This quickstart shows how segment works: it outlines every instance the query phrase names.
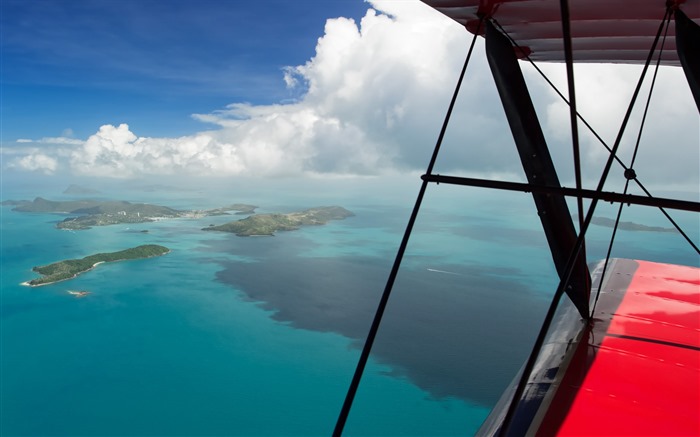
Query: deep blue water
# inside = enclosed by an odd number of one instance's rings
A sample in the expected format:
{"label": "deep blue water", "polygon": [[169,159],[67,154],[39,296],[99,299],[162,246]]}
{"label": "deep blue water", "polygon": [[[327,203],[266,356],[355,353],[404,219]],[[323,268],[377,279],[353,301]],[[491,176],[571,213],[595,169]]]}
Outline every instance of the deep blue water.
{"label": "deep blue water", "polygon": [[[2,206],[0,429],[0,435],[307,436],[330,435],[359,354],[359,350],[403,232],[418,186],[373,193],[338,182],[333,187],[314,190],[239,189],[217,192],[122,189],[102,197],[156,203],[179,208],[211,208],[240,201],[260,205],[259,212],[288,211],[336,203],[353,211],[357,216],[264,239],[199,231],[206,225],[241,218],[237,216],[169,220],[155,223],[109,226],[74,232],[56,230],[60,215],[19,213]],[[527,354],[557,280],[531,200],[523,195],[486,195],[479,191],[438,188],[429,192],[406,255],[374,352],[348,423],[346,435],[466,435],[474,433]],[[166,245],[172,252],[160,258],[105,264],[70,281],[34,288],[18,285],[34,277],[32,266],[149,243]],[[699,259],[676,234],[621,231],[614,255],[696,265]],[[2,199],[67,198],[54,187],[43,192],[5,185]],[[608,228],[593,227],[588,252],[590,259],[603,257]],[[679,217],[697,242],[697,218]],[[89,290],[93,294],[76,300],[66,290]],[[655,215],[643,213],[648,225],[665,225]]]}

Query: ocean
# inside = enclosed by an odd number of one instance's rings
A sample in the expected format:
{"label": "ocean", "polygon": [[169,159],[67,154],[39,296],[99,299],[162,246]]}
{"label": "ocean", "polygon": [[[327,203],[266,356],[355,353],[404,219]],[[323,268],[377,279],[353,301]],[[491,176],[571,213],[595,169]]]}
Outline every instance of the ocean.
{"label": "ocean", "polygon": [[[224,184],[197,189],[117,184],[101,188],[99,198],[153,203],[180,209],[214,208],[233,203],[258,204],[258,212],[286,212],[327,205],[340,205],[355,213],[354,217],[266,237],[239,238],[232,234],[200,231],[202,227],[242,218],[235,215],[106,226],[80,231],[61,231],[54,227],[65,215],[17,212],[1,206],[0,435],[6,436],[330,436],[360,353],[360,349],[390,269],[419,186],[419,181],[387,183],[371,179],[324,181],[319,183]],[[411,240],[371,358],[346,427],[347,436],[445,436],[473,434],[525,359],[558,280],[531,200],[528,195],[439,186],[430,188]],[[172,250],[163,257],[104,264],[71,280],[40,287],[19,285],[37,276],[30,268],[56,261],[129,248],[142,244],[161,244]],[[620,231],[613,255],[698,266],[698,257],[676,233]],[[86,197],[62,194],[64,187],[4,184],[1,200],[44,197],[55,201]],[[588,249],[589,260],[604,257],[610,228],[592,226]],[[680,215],[679,220],[698,242],[698,218]],[[641,210],[642,224],[667,226],[656,213]],[[92,294],[76,299],[67,290],[88,290]],[[615,217],[611,206],[602,206],[601,216]]]}

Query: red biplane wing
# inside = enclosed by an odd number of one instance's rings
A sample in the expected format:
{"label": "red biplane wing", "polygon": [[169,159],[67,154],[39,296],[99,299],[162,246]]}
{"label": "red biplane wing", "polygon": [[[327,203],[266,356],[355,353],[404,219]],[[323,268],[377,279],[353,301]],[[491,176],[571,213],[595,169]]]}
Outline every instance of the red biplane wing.
{"label": "red biplane wing", "polygon": [[[590,326],[582,329],[580,319],[571,305],[563,309],[550,333],[510,426],[509,435],[649,435],[700,436],[700,268],[618,259],[609,264],[595,316]],[[498,435],[513,390],[502,398],[478,435]],[[602,262],[593,274],[600,278]]]}

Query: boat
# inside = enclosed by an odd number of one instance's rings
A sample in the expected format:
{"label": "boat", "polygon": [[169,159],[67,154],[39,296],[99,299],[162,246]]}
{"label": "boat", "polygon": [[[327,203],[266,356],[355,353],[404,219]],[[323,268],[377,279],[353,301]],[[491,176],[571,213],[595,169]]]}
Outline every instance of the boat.
{"label": "boat", "polygon": [[[671,218],[675,209],[700,214],[700,202],[652,195],[644,186],[632,162],[623,162],[617,154],[634,106],[640,102],[642,85],[654,72],[661,65],[682,68],[688,84],[678,83],[691,92],[700,113],[700,0],[642,0],[615,2],[592,0],[420,0],[465,28],[473,37],[469,51],[412,212],[332,434],[341,436],[381,322],[427,186],[436,183],[531,193],[560,281],[528,358],[478,432],[479,436],[568,435],[700,435],[700,269],[696,266],[686,266],[635,259],[611,258],[590,261],[586,256],[586,235],[599,202],[641,206],[659,208],[699,256],[698,244]],[[528,182],[519,182],[433,174],[433,168],[477,38],[484,38],[487,60]],[[597,136],[608,152],[596,188],[583,188],[578,129],[591,128],[577,111],[574,63],[635,63],[641,66],[640,77],[614,143],[609,145]],[[528,61],[539,71],[538,63],[553,62],[565,64],[568,91],[556,91],[568,104],[576,187],[562,187],[520,67]],[[624,192],[605,191],[605,184],[613,166],[622,166],[626,180]],[[636,183],[646,195],[632,195],[626,187]],[[578,219],[574,221],[566,199],[575,201]],[[614,229],[621,221],[619,212]]]}

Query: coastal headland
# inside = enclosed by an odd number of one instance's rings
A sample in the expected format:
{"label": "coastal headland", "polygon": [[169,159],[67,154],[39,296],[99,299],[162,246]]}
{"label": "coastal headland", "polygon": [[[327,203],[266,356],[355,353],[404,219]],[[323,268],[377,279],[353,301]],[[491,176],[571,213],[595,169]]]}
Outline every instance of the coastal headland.
{"label": "coastal headland", "polygon": [[60,261],[48,265],[33,267],[33,271],[42,275],[42,277],[22,283],[24,285],[35,287],[75,278],[77,276],[94,268],[101,263],[123,261],[127,260],[149,258],[163,255],[171,251],[167,247],[151,244],[149,245],[143,245],[120,251],[108,253],[100,253],[88,256],[81,259],[72,259]]}

